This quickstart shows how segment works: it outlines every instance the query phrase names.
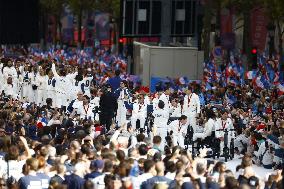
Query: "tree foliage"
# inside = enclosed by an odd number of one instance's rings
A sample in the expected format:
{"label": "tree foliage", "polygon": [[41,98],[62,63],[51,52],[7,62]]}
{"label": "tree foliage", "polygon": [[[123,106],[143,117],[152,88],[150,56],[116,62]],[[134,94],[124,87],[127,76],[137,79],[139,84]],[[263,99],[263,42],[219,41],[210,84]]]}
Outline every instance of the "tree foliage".
{"label": "tree foliage", "polygon": [[67,3],[69,7],[75,15],[81,14],[80,13],[85,11],[92,10],[94,7],[96,0],[67,0]]}
{"label": "tree foliage", "polygon": [[78,46],[81,46],[82,28],[82,18],[85,12],[94,9],[94,7],[96,0],[67,0],[67,2],[68,6],[77,17],[78,39]]}
{"label": "tree foliage", "polygon": [[95,5],[97,10],[104,11],[102,12],[107,12],[111,14],[113,18],[116,18],[114,19],[118,20],[120,16],[120,0],[98,0]]}
{"label": "tree foliage", "polygon": [[271,20],[276,21],[280,20],[284,22],[284,1],[278,0],[261,0],[263,4],[267,14]]}
{"label": "tree foliage", "polygon": [[61,16],[65,3],[66,5],[66,0],[40,0],[40,4],[47,12],[56,16]]}
{"label": "tree foliage", "polygon": [[[284,26],[284,1],[278,0],[262,0],[262,4],[263,4],[267,14],[270,20],[270,24],[272,25],[276,25],[276,27],[278,31],[278,49],[281,56],[283,56],[283,44]],[[281,63],[283,63],[282,61]]]}

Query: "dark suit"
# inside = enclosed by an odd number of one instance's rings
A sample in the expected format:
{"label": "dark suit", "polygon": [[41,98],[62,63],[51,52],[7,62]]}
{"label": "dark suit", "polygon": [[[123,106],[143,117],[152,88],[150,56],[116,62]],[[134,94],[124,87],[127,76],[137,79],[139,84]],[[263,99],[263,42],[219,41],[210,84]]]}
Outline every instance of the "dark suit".
{"label": "dark suit", "polygon": [[74,174],[72,174],[70,175],[65,177],[65,181],[64,184],[66,184],[68,189],[83,189],[84,187],[85,180],[79,176]]}
{"label": "dark suit", "polygon": [[54,181],[58,183],[58,184],[62,184],[64,182],[64,178],[63,180],[60,176],[56,175],[54,176],[50,179],[50,182]]}
{"label": "dark suit", "polygon": [[101,96],[100,101],[100,121],[101,125],[105,125],[107,130],[109,130],[112,123],[112,118],[114,117],[114,113],[116,109],[117,105],[116,99],[113,94],[113,93],[109,91],[105,91],[103,95]]}
{"label": "dark suit", "polygon": [[153,189],[156,183],[161,182],[163,182],[169,185],[171,182],[172,181],[164,176],[155,176],[143,182],[141,186],[142,189]]}

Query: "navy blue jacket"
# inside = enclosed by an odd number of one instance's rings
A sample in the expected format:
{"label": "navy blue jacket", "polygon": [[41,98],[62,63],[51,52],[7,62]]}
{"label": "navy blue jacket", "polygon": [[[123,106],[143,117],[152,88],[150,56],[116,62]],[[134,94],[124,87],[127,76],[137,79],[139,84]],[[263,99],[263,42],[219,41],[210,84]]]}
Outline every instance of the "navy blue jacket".
{"label": "navy blue jacket", "polygon": [[123,80],[118,76],[114,76],[116,77],[113,77],[108,80],[108,84],[110,84],[112,89],[112,91],[114,91],[120,87],[120,82]]}

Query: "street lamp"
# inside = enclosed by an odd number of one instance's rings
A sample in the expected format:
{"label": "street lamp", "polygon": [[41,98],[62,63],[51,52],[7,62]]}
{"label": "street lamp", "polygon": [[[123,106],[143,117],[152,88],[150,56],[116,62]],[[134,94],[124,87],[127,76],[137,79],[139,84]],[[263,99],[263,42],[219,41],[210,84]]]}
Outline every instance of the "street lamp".
{"label": "street lamp", "polygon": [[274,52],[274,43],[275,29],[275,25],[271,23],[267,26],[267,28],[269,36],[269,58],[272,58],[272,56]]}

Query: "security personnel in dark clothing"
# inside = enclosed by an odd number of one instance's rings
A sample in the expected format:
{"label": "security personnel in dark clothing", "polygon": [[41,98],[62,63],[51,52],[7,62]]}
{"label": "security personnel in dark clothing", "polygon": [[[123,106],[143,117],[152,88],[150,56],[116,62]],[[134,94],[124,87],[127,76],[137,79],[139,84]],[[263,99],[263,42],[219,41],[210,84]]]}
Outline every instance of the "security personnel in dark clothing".
{"label": "security personnel in dark clothing", "polygon": [[117,108],[117,103],[116,99],[113,94],[111,88],[112,87],[108,84],[103,92],[102,96],[100,98],[100,113],[99,117],[101,125],[105,125],[107,131],[109,131],[112,123],[112,118],[114,117],[114,113]]}

